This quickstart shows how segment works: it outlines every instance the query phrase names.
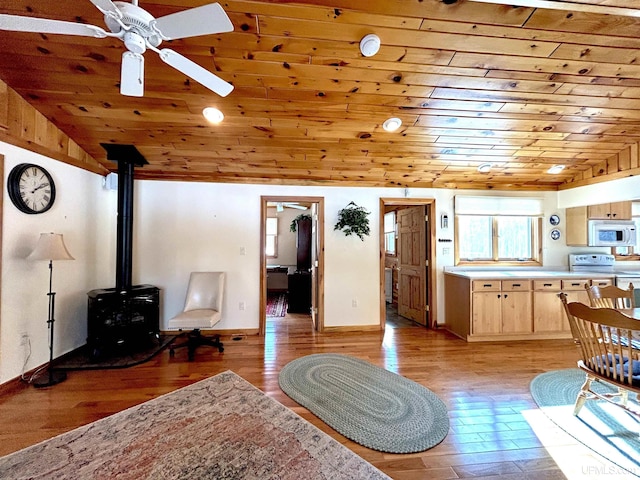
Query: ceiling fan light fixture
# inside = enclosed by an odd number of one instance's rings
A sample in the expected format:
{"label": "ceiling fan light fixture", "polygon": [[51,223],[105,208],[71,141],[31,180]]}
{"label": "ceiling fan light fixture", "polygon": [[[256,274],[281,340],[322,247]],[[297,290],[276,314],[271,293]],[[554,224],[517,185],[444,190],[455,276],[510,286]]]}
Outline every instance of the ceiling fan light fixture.
{"label": "ceiling fan light fixture", "polygon": [[547,173],[552,174],[558,174],[562,172],[564,170],[565,166],[563,165],[554,165],[547,170]]}
{"label": "ceiling fan light fixture", "polygon": [[221,123],[224,118],[224,114],[218,109],[214,107],[207,107],[203,109],[203,115],[208,122],[215,124]]}
{"label": "ceiling fan light fixture", "polygon": [[477,168],[477,171],[480,173],[489,173],[493,165],[490,163],[482,163],[484,164],[480,164]]}
{"label": "ceiling fan light fixture", "polygon": [[369,34],[364,36],[361,40],[360,45],[360,51],[364,57],[369,57],[373,56],[379,52],[381,43],[380,39],[377,35],[373,34]]}
{"label": "ceiling fan light fixture", "polygon": [[383,129],[386,131],[391,132],[396,131],[402,124],[402,123],[401,119],[394,117],[393,117],[384,121],[383,125]]}

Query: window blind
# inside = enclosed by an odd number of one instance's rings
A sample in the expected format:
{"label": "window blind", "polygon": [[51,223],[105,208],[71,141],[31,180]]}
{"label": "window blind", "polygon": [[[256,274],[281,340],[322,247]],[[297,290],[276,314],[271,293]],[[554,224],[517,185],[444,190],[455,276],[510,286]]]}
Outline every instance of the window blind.
{"label": "window blind", "polygon": [[516,215],[523,216],[543,216],[543,202],[541,198],[531,197],[474,196],[456,195],[454,199],[455,215],[471,215],[512,216]]}

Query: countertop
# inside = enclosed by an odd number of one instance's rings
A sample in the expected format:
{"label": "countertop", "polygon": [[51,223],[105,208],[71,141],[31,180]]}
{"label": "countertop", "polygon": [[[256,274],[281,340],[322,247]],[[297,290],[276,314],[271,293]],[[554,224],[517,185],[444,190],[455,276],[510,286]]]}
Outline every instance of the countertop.
{"label": "countertop", "polygon": [[524,270],[520,271],[500,270],[450,270],[443,273],[471,279],[488,279],[507,280],[516,278],[531,279],[547,278],[551,279],[568,278],[590,278],[611,278],[615,276],[616,272],[593,272],[579,271],[557,270]]}

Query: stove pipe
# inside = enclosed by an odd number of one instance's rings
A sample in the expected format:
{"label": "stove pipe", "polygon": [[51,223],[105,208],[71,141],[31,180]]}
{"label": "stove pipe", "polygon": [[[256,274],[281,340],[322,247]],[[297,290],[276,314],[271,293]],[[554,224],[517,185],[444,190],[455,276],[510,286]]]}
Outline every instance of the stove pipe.
{"label": "stove pipe", "polygon": [[133,145],[100,144],[107,152],[107,159],[118,163],[118,194],[117,217],[117,240],[116,263],[116,291],[124,293],[130,291],[132,286],[132,261],[133,239],[133,212],[134,190],[134,167],[144,165],[148,163]]}
{"label": "stove pipe", "polygon": [[117,218],[116,286],[116,292],[130,291],[132,283],[132,257],[133,209],[133,179],[134,166],[132,162],[121,159],[118,163],[118,195]]}

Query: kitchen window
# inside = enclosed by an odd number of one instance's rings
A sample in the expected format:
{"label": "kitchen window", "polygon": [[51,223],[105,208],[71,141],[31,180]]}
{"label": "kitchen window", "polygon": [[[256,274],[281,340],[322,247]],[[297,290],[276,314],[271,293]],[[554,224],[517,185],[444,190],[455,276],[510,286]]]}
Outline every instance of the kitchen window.
{"label": "kitchen window", "polygon": [[456,264],[502,264],[537,265],[541,264],[542,203],[540,199],[532,198],[456,196],[455,208]]}

